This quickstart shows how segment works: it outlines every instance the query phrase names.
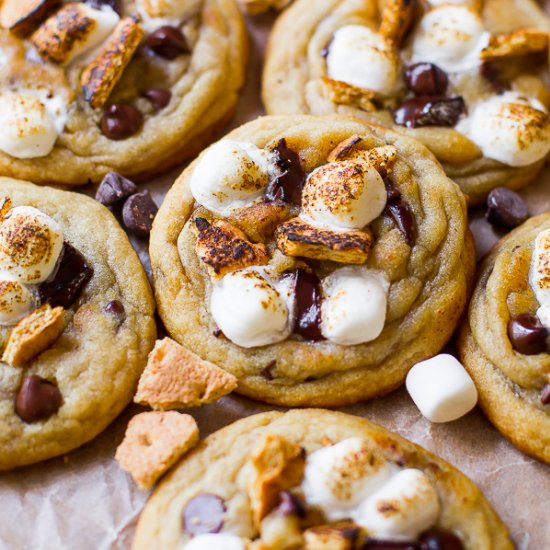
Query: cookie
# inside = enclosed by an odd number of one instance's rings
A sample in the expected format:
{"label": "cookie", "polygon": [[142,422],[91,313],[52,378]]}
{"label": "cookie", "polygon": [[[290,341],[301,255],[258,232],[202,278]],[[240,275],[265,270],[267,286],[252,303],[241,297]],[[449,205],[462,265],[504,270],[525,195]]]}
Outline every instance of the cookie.
{"label": "cookie", "polygon": [[516,190],[531,182],[543,166],[550,150],[550,98],[545,82],[548,77],[548,18],[532,0],[493,0],[462,2],[414,2],[395,0],[384,2],[356,0],[321,0],[313,4],[307,0],[297,0],[279,18],[270,37],[263,79],[263,97],[268,113],[278,115],[309,114],[348,114],[389,127],[422,141],[440,160],[448,176],[458,183],[473,205],[482,202],[491,189],[502,185]]}
{"label": "cookie", "polygon": [[462,328],[460,338],[460,353],[463,362],[476,383],[481,407],[497,428],[520,450],[550,464],[550,357],[547,342],[550,326],[546,302],[547,298],[550,240],[550,214],[542,214],[529,220],[502,239],[494,248],[481,265],[468,316]]}
{"label": "cookie", "polygon": [[150,244],[153,279],[160,314],[171,337],[201,357],[230,372],[238,379],[237,391],[256,399],[289,406],[336,406],[378,396],[399,387],[412,364],[436,354],[452,334],[466,303],[474,269],[473,245],[467,224],[465,199],[458,186],[449,180],[424,145],[401,135],[348,117],[265,117],[242,126],[205,151],[174,183],[155,219]]}
{"label": "cookie", "polygon": [[90,440],[107,427],[131,400],[156,334],[153,297],[144,271],[125,234],[109,211],[94,200],[81,195],[0,177],[0,196],[3,200],[0,229],[0,343],[2,354],[0,365],[0,471],[40,461],[68,452]]}
{"label": "cookie", "polygon": [[0,174],[41,183],[76,185],[99,183],[106,173],[114,171],[137,180],[143,180],[168,169],[197,154],[221,131],[233,114],[244,79],[248,45],[244,21],[235,0],[195,0],[183,2],[168,0],[105,1],[82,3],[37,2],[44,10],[34,9],[34,4],[7,0],[0,9],[0,55],[5,59],[0,70],[0,122],[7,129],[0,138]]}
{"label": "cookie", "polygon": [[189,550],[291,548],[317,549],[322,548],[354,549],[403,548],[447,548],[471,550],[501,550],[514,548],[506,528],[476,485],[452,466],[424,449],[365,419],[341,413],[310,409],[258,414],[238,421],[205,439],[167,475],[153,494],[140,517],[133,545],[134,550],[156,547]]}

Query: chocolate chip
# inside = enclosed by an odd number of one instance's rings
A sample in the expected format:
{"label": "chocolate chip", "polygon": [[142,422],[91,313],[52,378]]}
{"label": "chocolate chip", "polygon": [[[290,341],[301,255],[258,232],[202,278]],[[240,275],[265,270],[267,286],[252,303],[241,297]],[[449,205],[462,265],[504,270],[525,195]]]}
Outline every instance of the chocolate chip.
{"label": "chocolate chip", "polygon": [[387,203],[397,203],[402,197],[401,193],[394,184],[388,177],[384,177],[384,183],[386,188],[387,198]]}
{"label": "chocolate chip", "polygon": [[540,399],[543,405],[545,405],[550,404],[550,383],[546,383],[543,388],[540,395]]}
{"label": "chocolate chip", "polygon": [[61,405],[62,397],[58,387],[53,383],[36,375],[30,375],[25,378],[22,385],[17,394],[15,402],[15,412],[23,421],[29,423],[47,419],[57,412]]}
{"label": "chocolate chip", "polygon": [[145,42],[148,47],[157,55],[166,59],[172,60],[181,55],[190,52],[189,46],[181,30],[173,26],[165,25],[148,35]]}
{"label": "chocolate chip", "polygon": [[384,540],[368,539],[363,546],[363,550],[420,550],[420,546],[416,542],[408,541],[400,541]]}
{"label": "chocolate chip", "polygon": [[280,501],[278,506],[276,510],[279,514],[287,516],[294,515],[300,518],[306,517],[306,507],[305,503],[299,496],[294,494],[287,491],[282,491],[280,494]]}
{"label": "chocolate chip", "polygon": [[494,91],[498,94],[502,94],[506,91],[510,89],[510,85],[505,81],[501,73],[495,64],[491,62],[485,62],[480,65],[480,73],[491,85]]}
{"label": "chocolate chip", "polygon": [[158,210],[158,208],[148,190],[144,190],[129,197],[124,204],[122,212],[123,222],[128,229],[137,235],[143,237],[148,236],[152,228],[153,221]]}
{"label": "chocolate chip", "polygon": [[401,198],[393,202],[388,203],[386,207],[385,212],[394,222],[397,227],[404,236],[407,243],[411,246],[413,245],[416,239],[417,233],[416,221],[412,210],[408,204],[404,199]]}
{"label": "chocolate chip", "polygon": [[276,366],[278,361],[274,360],[273,359],[266,367],[260,371],[260,375],[264,378],[269,381],[273,380],[274,378],[272,371]]}
{"label": "chocolate chip", "polygon": [[213,331],[213,336],[215,336],[217,338],[221,337],[223,335],[223,331],[218,327]]}
{"label": "chocolate chip", "polygon": [[420,550],[463,550],[464,546],[459,537],[450,531],[441,529],[433,529],[423,535],[420,540]]}
{"label": "chocolate chip", "polygon": [[394,113],[394,121],[396,124],[410,128],[430,126],[451,127],[456,125],[461,115],[465,113],[465,104],[462,97],[449,98],[439,97],[416,97],[404,101],[400,107]]}
{"label": "chocolate chip", "polygon": [[100,121],[100,128],[103,134],[108,138],[112,140],[123,140],[135,134],[141,127],[143,123],[143,116],[137,108],[131,105],[123,104],[112,104],[107,109]]}
{"label": "chocolate chip", "polygon": [[38,288],[38,297],[41,304],[48,303],[53,307],[61,306],[67,309],[76,302],[85,286],[93,276],[94,272],[93,268],[79,251],[67,242],[65,242],[58,268],[52,280],[40,284]]}
{"label": "chocolate chip", "polygon": [[311,341],[319,341],[324,339],[321,330],[321,307],[322,297],[321,282],[315,273],[300,269],[295,270],[295,288],[297,315],[297,320],[294,332]]}
{"label": "chocolate chip", "polygon": [[546,340],[548,336],[548,331],[540,322],[536,316],[529,314],[522,314],[515,317],[511,318],[508,324],[508,336],[513,348],[520,353],[527,355],[534,355],[547,351]]}
{"label": "chocolate chip", "polygon": [[266,193],[266,200],[269,202],[280,200],[291,204],[300,205],[303,186],[306,180],[306,174],[299,154],[289,148],[285,139],[283,138],[278,143],[274,150],[277,156],[276,163],[281,173],[270,181]]}
{"label": "chocolate chip", "polygon": [[162,88],[150,88],[143,93],[143,95],[152,105],[155,110],[159,111],[168,105],[171,99],[172,95],[172,91]]}
{"label": "chocolate chip", "polygon": [[407,68],[405,74],[406,82],[409,89],[417,96],[444,96],[448,86],[448,78],[446,73],[436,65],[431,63],[417,63]]}
{"label": "chocolate chip", "polygon": [[123,199],[137,192],[139,188],[132,181],[114,172],[109,172],[103,179],[99,186],[95,197],[97,201],[106,206],[110,206]]}
{"label": "chocolate chip", "polygon": [[122,324],[126,318],[126,314],[124,306],[119,300],[112,300],[106,304],[105,309],[106,313],[113,316],[117,321],[118,325]]}
{"label": "chocolate chip", "polygon": [[105,7],[110,7],[114,11],[120,15],[121,15],[121,11],[120,7],[119,0],[85,0],[85,4],[89,6],[94,9],[101,10]]}
{"label": "chocolate chip", "polygon": [[513,228],[524,222],[529,216],[529,212],[528,207],[524,200],[515,192],[505,187],[497,187],[490,192],[488,196],[487,203],[486,220],[494,226],[505,228]]}
{"label": "chocolate chip", "polygon": [[212,494],[200,494],[189,501],[183,512],[183,527],[186,533],[193,535],[197,535],[209,533],[217,533],[222,529],[224,521],[224,514],[226,510],[224,502],[219,496]]}

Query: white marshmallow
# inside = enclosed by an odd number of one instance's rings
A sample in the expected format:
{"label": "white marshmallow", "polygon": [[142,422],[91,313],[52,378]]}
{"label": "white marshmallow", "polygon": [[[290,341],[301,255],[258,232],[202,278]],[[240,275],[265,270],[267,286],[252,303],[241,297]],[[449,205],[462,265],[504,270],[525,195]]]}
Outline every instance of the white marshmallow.
{"label": "white marshmallow", "polygon": [[529,282],[537,300],[540,305],[537,315],[541,323],[550,330],[550,230],[544,230],[538,234],[535,240],[534,247],[529,275]]}
{"label": "white marshmallow", "polygon": [[237,536],[223,533],[216,534],[205,534],[199,535],[190,540],[183,548],[182,550],[245,550],[246,548],[245,544],[241,538]]}
{"label": "white marshmallow", "polygon": [[329,521],[334,521],[352,517],[357,511],[363,500],[383,486],[391,477],[395,467],[380,457],[361,438],[349,438],[331,446],[326,447],[307,455],[304,477],[302,484],[304,495],[308,504],[320,507]]}
{"label": "white marshmallow", "polygon": [[17,281],[9,280],[0,280],[0,325],[5,326],[10,326],[16,324],[34,309],[35,303],[33,295],[27,288]]}
{"label": "white marshmallow", "polygon": [[378,217],[383,211],[387,201],[387,194],[382,177],[375,169],[360,161],[354,160],[330,163],[313,170],[303,188],[302,209],[301,218],[317,227],[330,229],[336,231],[345,231],[361,229]]}
{"label": "white marshmallow", "polygon": [[435,524],[439,516],[440,506],[436,490],[429,478],[422,471],[415,469],[405,469],[396,474],[392,479],[368,499],[364,503],[358,514],[353,517],[356,522],[367,530],[369,536],[379,539],[417,539],[420,534]]}
{"label": "white marshmallow", "polygon": [[446,354],[440,354],[430,359],[416,364],[409,372],[406,379],[406,387],[411,397],[423,416],[432,422],[439,423],[453,421],[465,415],[476,405],[478,396],[476,388],[471,378],[459,361],[453,356]]}
{"label": "white marshmallow", "polygon": [[357,87],[368,89],[386,95],[390,95],[400,88],[401,66],[397,52],[392,45],[385,41],[381,35],[366,26],[360,25],[348,25],[338,29],[334,34],[327,57],[327,74],[331,79],[345,82]]}
{"label": "white marshmallow", "polygon": [[481,18],[476,11],[465,5],[442,5],[431,10],[423,16],[415,33],[412,46],[412,62],[432,62],[447,72],[454,73],[470,70],[481,65],[480,52],[489,42],[490,34],[485,31]]}
{"label": "white marshmallow", "polygon": [[247,348],[269,345],[286,339],[291,334],[292,326],[293,292],[291,291],[292,283],[290,279],[284,278],[277,282],[271,281],[265,269],[255,267],[233,272],[228,274],[214,286],[211,297],[210,306],[211,313],[215,321],[226,337],[239,346]]}
{"label": "white marshmallow", "polygon": [[64,239],[63,233],[57,222],[36,208],[28,206],[18,206],[9,211],[0,227],[0,278],[19,280],[19,282],[33,284],[42,282],[48,279],[55,269],[63,247]]}
{"label": "white marshmallow", "polygon": [[459,122],[456,129],[469,137],[482,151],[484,156],[514,167],[528,166],[546,157],[550,151],[550,119],[543,105],[535,99],[529,99],[513,92],[508,92],[502,95],[494,97],[476,106],[470,116]]}
{"label": "white marshmallow", "polygon": [[192,174],[190,184],[191,191],[196,201],[211,211],[221,216],[228,216],[235,209],[250,205],[263,195],[265,188],[268,184],[269,174],[275,171],[275,157],[273,153],[259,148],[250,143],[223,140],[210,147],[200,159]]}
{"label": "white marshmallow", "polygon": [[43,102],[37,97],[31,94],[5,91],[0,96],[0,126],[2,130],[0,134],[0,150],[13,157],[22,159],[43,157],[49,154],[53,148],[58,136],[54,117],[50,113]]}
{"label": "white marshmallow", "polygon": [[323,335],[330,341],[343,345],[355,345],[371,341],[377,338],[384,328],[387,306],[387,297],[390,283],[378,272],[358,267],[345,267],[337,270],[323,280],[323,299],[321,313],[322,317],[321,330]]}

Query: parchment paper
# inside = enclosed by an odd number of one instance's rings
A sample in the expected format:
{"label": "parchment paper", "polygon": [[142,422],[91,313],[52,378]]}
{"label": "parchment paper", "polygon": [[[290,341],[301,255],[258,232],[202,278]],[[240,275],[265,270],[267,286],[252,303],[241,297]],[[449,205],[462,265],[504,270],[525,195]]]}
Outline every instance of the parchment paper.
{"label": "parchment paper", "polygon": [[[90,443],[66,456],[0,475],[0,550],[52,549],[107,550],[130,548],[137,519],[148,495],[136,487],[127,474],[120,470],[113,458],[116,447],[122,439],[126,425],[131,416],[144,409],[132,405],[101,435]],[[550,468],[521,454],[496,431],[478,409],[457,421],[442,425],[431,424],[420,415],[405,390],[401,389],[385,398],[341,409],[346,412],[369,418],[433,451],[459,468],[479,485],[509,527],[519,550],[550,550]],[[251,57],[247,86],[232,128],[263,113],[259,97],[261,63],[266,35],[274,17],[262,16],[249,21],[251,36]],[[203,437],[242,417],[274,408],[237,396],[229,396],[211,405],[190,411],[197,419]],[[534,215],[550,208],[550,169],[546,169],[537,182],[523,193]],[[476,236],[478,255],[484,254],[499,237],[483,219],[483,210],[473,212],[472,227]],[[144,186],[150,188],[158,204],[174,179],[181,172],[181,168]],[[133,241],[145,266],[149,267],[145,241]]]}

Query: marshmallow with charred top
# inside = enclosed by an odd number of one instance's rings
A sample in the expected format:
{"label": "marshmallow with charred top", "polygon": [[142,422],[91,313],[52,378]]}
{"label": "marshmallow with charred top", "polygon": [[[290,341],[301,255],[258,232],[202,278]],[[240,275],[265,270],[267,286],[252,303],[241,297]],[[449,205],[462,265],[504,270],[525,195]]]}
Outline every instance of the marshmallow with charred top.
{"label": "marshmallow with charred top", "polygon": [[537,315],[540,321],[546,328],[550,330],[550,228],[539,233],[535,239],[531,265],[529,275],[529,279],[530,285],[540,306],[537,312]]}

